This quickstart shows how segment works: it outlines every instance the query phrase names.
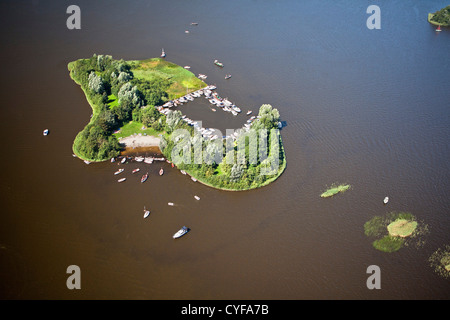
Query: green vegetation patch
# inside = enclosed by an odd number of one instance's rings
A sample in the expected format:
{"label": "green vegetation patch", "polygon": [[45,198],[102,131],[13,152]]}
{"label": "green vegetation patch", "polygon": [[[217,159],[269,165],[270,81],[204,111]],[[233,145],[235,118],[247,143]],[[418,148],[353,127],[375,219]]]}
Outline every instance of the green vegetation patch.
{"label": "green vegetation patch", "polygon": [[449,245],[445,245],[444,247],[438,249],[429,257],[429,261],[431,266],[434,270],[436,273],[445,278],[446,278],[450,279],[450,247]]}
{"label": "green vegetation patch", "polygon": [[207,87],[205,83],[194,75],[192,72],[182,67],[161,58],[154,58],[140,61],[133,61],[132,64],[131,70],[136,79],[144,80],[150,82],[157,80],[160,81],[168,81],[169,84],[167,90],[169,100],[177,98],[202,88]]}
{"label": "green vegetation patch", "polygon": [[334,185],[332,186],[320,195],[320,196],[324,198],[333,196],[341,192],[345,192],[347,190],[352,186],[349,185],[342,184],[340,185]]}
{"label": "green vegetation patch", "polygon": [[433,13],[429,13],[428,16],[428,22],[435,25],[446,26],[450,26],[450,5],[446,7]]}
{"label": "green vegetation patch", "polygon": [[404,246],[411,244],[414,244],[418,247],[424,244],[423,236],[428,232],[428,226],[423,223],[419,223],[415,217],[415,216],[408,212],[391,212],[384,216],[375,216],[364,224],[364,232],[366,236],[378,238],[371,244],[378,250],[385,252],[392,252],[400,250]]}

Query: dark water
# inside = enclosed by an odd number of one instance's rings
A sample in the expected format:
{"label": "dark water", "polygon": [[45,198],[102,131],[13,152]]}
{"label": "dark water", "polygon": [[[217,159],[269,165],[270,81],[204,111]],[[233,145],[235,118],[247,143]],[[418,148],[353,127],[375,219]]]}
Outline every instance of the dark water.
{"label": "dark water", "polygon": [[[76,1],[81,9],[81,30],[66,29],[68,1],[1,1],[1,133],[2,137],[0,243],[0,298],[10,299],[449,299],[450,282],[434,273],[426,260],[436,249],[450,243],[449,157],[450,73],[450,29],[437,34],[426,20],[427,14],[446,6],[446,1],[377,1],[381,9],[381,30],[366,29],[367,8],[373,1],[143,1]],[[80,88],[68,77],[67,62],[97,54],[109,54],[118,59],[142,59],[159,56],[162,46],[166,51],[168,60],[209,76],[206,82],[217,85],[219,92],[243,108],[256,111],[263,102],[278,108],[287,125],[282,132],[288,163],[285,173],[276,182],[259,190],[235,193],[219,191],[197,184],[164,163],[165,175],[158,176],[159,165],[150,166],[150,178],[143,184],[127,169],[122,175],[129,180],[119,185],[113,173],[118,166],[109,162],[87,165],[72,156],[72,141],[89,120],[91,110]],[[391,255],[374,250],[362,227],[373,216],[393,211],[409,211],[430,227],[422,248],[406,247]],[[203,120],[206,127],[237,128],[245,122],[245,115],[234,116],[212,111],[201,101],[183,108],[188,115]],[[353,189],[332,199],[320,199],[320,193],[333,182],[350,183]],[[68,290],[66,284],[68,265],[80,266],[82,290]],[[368,265],[381,267],[381,290],[369,290],[366,286]],[[171,235],[185,224],[193,231],[175,242]],[[151,209],[150,218],[142,220],[143,206]],[[225,63],[223,70],[212,64],[215,58]],[[390,203],[385,207],[381,200],[389,194]],[[50,128],[50,135],[43,138],[42,129]],[[230,80],[223,80],[226,73],[234,75]]]}

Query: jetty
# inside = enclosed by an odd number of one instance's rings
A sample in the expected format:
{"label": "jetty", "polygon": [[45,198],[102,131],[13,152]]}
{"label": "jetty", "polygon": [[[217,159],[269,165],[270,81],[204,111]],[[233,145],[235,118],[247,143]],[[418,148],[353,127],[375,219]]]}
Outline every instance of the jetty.
{"label": "jetty", "polygon": [[[221,98],[217,91],[216,92],[217,87],[213,85],[208,85],[206,87],[190,93],[176,99],[171,100],[160,106],[156,106],[156,108],[161,114],[167,115],[172,108],[180,106],[190,102],[199,97],[204,97],[211,105],[219,108],[226,112],[228,112],[235,116],[239,115],[242,110],[227,98]],[[214,140],[219,138],[226,139],[230,138],[236,140],[242,131],[246,132],[250,130],[251,124],[259,117],[255,116],[250,117],[243,126],[242,128],[235,130],[232,134],[220,137],[216,134],[215,129],[200,127],[199,122],[191,119],[185,115],[182,115],[181,120],[185,121],[188,125],[193,126],[195,130],[199,132],[205,140]],[[247,114],[248,115],[252,114],[250,110]],[[212,110],[216,112],[216,109]]]}

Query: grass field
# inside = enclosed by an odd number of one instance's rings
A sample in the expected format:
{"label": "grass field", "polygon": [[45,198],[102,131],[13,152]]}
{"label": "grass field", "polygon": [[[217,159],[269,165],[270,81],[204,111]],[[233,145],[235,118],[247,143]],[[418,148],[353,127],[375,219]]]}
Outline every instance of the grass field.
{"label": "grass field", "polygon": [[173,63],[167,61],[161,58],[154,58],[140,61],[132,61],[132,67],[131,71],[133,72],[135,78],[150,81],[156,78],[161,78],[170,80],[172,84],[168,89],[169,99],[174,99],[200,89],[206,87],[206,83],[199,79],[191,72]]}
{"label": "grass field", "polygon": [[118,139],[130,136],[136,134],[150,135],[154,136],[158,136],[159,132],[152,128],[147,128],[143,129],[144,125],[143,124],[138,122],[131,121],[125,125],[121,128],[119,132],[113,134],[118,138],[116,139]]}

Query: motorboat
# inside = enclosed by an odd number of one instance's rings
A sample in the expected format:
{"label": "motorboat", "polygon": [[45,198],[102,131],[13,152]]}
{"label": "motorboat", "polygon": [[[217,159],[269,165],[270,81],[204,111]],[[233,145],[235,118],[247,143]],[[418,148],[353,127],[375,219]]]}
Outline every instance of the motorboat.
{"label": "motorboat", "polygon": [[223,63],[219,62],[218,60],[214,60],[214,64],[217,66],[221,67],[222,69],[224,67]]}
{"label": "motorboat", "polygon": [[87,160],[84,160],[85,165],[86,164],[90,164],[91,162]]}
{"label": "motorboat", "polygon": [[225,80],[229,79],[230,77],[231,79],[231,74],[227,74],[225,77]]}
{"label": "motorboat", "polygon": [[167,204],[170,206],[174,206],[174,203],[170,202]]}
{"label": "motorboat", "polygon": [[186,172],[183,170],[181,170],[181,173],[184,175],[186,175]]}
{"label": "motorboat", "polygon": [[385,205],[386,204],[387,204],[389,200],[389,197],[386,196],[383,201]]}
{"label": "motorboat", "polygon": [[133,174],[140,171],[140,168],[137,168],[132,171]]}
{"label": "motorboat", "polygon": [[159,175],[163,175],[164,172],[162,168],[161,168],[159,172]]}
{"label": "motorboat", "polygon": [[146,209],[144,205],[144,214],[143,218],[147,218],[149,216],[150,212],[150,210],[146,210]]}
{"label": "motorboat", "polygon": [[191,25],[193,25],[197,26],[199,24],[196,22],[192,22]]}
{"label": "motorboat", "polygon": [[49,130],[47,129],[46,128],[43,132],[43,135],[46,136],[49,134]]}
{"label": "motorboat", "polygon": [[144,157],[140,156],[136,157],[135,156],[135,161],[140,162],[142,162],[144,159]]}
{"label": "motorboat", "polygon": [[116,175],[117,175],[123,172],[125,170],[122,168],[118,170],[113,174]]}
{"label": "motorboat", "polygon": [[118,180],[119,183],[125,181],[126,179],[127,178],[122,178]]}
{"label": "motorboat", "polygon": [[193,197],[197,200],[200,200],[200,197],[196,195]]}
{"label": "motorboat", "polygon": [[184,66],[185,69],[190,69],[192,67],[188,66]]}
{"label": "motorboat", "polygon": [[249,115],[253,112],[250,110],[249,111],[248,110],[246,114]]}
{"label": "motorboat", "polygon": [[143,175],[141,179],[141,183],[145,182],[148,178],[148,171],[147,173]]}
{"label": "motorboat", "polygon": [[179,238],[184,235],[190,231],[190,229],[185,226],[184,225],[181,229],[176,232],[173,236],[174,239]]}
{"label": "motorboat", "polygon": [[197,179],[193,177],[191,177],[191,180],[195,182],[197,181]]}
{"label": "motorboat", "polygon": [[144,160],[144,162],[148,164],[152,164],[153,162],[153,158],[151,157],[146,157]]}
{"label": "motorboat", "polygon": [[123,164],[126,162],[127,158],[125,156],[121,161],[122,165]]}
{"label": "motorboat", "polygon": [[166,53],[165,53],[164,49],[162,49],[161,58],[165,58],[166,57]]}
{"label": "motorboat", "polygon": [[115,158],[113,158],[115,157],[111,158],[111,163],[114,163],[115,162]]}

